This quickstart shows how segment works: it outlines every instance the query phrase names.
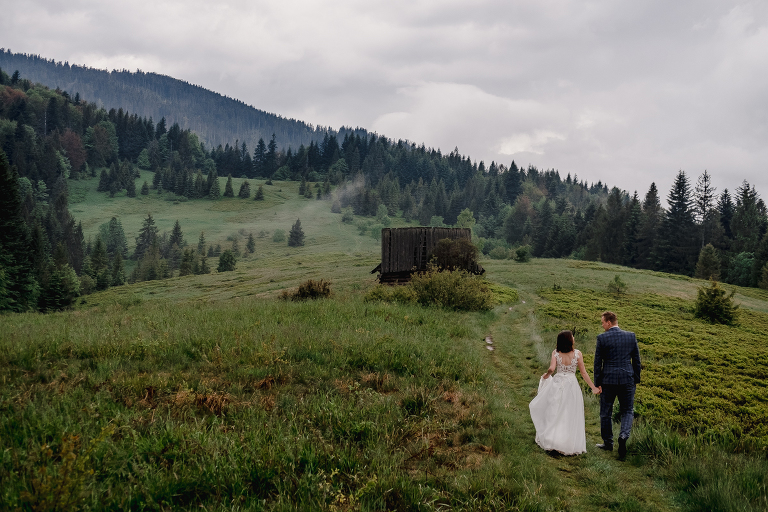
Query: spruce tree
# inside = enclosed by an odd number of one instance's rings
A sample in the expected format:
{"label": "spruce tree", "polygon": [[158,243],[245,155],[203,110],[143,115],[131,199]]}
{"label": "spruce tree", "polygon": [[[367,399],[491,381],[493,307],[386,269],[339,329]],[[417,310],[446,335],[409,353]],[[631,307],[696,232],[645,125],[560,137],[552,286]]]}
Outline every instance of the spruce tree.
{"label": "spruce tree", "polygon": [[246,248],[249,254],[253,254],[255,251],[255,241],[254,237],[252,233],[249,233],[248,242],[247,240]]}
{"label": "spruce tree", "polygon": [[197,247],[197,251],[199,255],[204,255],[205,253],[206,242],[205,241],[204,231],[201,231],[199,238]]}
{"label": "spruce tree", "polygon": [[263,187],[264,186],[260,185],[259,186],[256,193],[255,192],[254,200],[264,200],[264,194]]}
{"label": "spruce tree", "polygon": [[219,263],[217,269],[218,272],[233,271],[235,270],[236,262],[236,258],[234,254],[230,250],[226,250],[219,256]]}
{"label": "spruce tree", "polygon": [[145,180],[141,188],[141,195],[145,195],[145,196],[149,194],[149,187],[147,181]]}
{"label": "spruce tree", "polygon": [[707,244],[700,252],[695,272],[695,277],[700,279],[720,281],[720,260],[717,254],[716,250],[712,244]]}
{"label": "spruce tree", "polygon": [[148,249],[155,243],[158,233],[158,229],[155,225],[154,219],[152,217],[149,213],[147,217],[143,222],[142,226],[136,239],[136,245],[133,257],[136,260],[141,260]]}
{"label": "spruce tree", "polygon": [[291,228],[288,238],[288,245],[292,247],[304,246],[304,240],[305,236],[301,226],[300,220],[298,218]]}
{"label": "spruce tree", "polygon": [[112,268],[112,277],[111,286],[120,286],[125,284],[126,280],[125,272],[122,255],[118,252],[116,252],[114,258]]}
{"label": "spruce tree", "polygon": [[656,269],[656,257],[658,246],[658,236],[663,217],[663,210],[660,203],[657,189],[655,183],[652,183],[643,201],[641,214],[637,237],[637,256],[636,263],[637,267],[647,269]]}
{"label": "spruce tree", "polygon": [[240,187],[238,194],[238,197],[241,198],[246,199],[250,198],[250,185],[248,181],[249,180],[244,180]]}
{"label": "spruce tree", "polygon": [[657,255],[659,270],[686,275],[692,275],[695,269],[696,257],[698,253],[697,232],[694,220],[691,191],[687,176],[683,171],[679,171],[668,197],[669,208],[662,224],[659,240],[659,250]]}
{"label": "spruce tree", "polygon": [[231,174],[229,174],[225,186],[225,190],[223,196],[224,197],[234,197],[234,193],[233,189],[232,178]]}

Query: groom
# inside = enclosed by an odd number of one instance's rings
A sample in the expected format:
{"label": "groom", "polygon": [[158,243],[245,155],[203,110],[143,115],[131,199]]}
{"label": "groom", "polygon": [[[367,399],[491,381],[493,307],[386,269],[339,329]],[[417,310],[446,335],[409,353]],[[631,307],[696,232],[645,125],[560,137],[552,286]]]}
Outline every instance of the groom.
{"label": "groom", "polygon": [[633,406],[636,386],[640,381],[641,364],[638,346],[634,332],[620,330],[615,313],[607,311],[601,314],[602,326],[605,332],[597,336],[597,341],[594,359],[594,368],[595,386],[602,388],[600,403],[601,433],[603,443],[596,446],[610,452],[613,448],[613,437],[612,416],[614,401],[618,397],[621,425],[618,442],[618,456],[623,460],[626,456],[626,443],[631,431],[634,413]]}

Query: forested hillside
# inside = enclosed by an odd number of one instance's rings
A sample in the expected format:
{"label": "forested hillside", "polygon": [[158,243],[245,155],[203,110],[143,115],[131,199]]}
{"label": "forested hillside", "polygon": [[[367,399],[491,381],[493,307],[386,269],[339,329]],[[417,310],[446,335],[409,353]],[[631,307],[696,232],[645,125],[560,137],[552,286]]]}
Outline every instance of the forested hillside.
{"label": "forested hillside", "polygon": [[[360,232],[376,235],[394,215],[422,225],[472,225],[476,244],[491,258],[570,257],[714,279],[744,286],[768,287],[768,217],[766,206],[753,186],[744,181],[717,193],[706,171],[693,183],[683,171],[678,172],[665,207],[654,183],[642,197],[599,182],[590,184],[576,176],[527,166],[476,163],[454,150],[450,154],[364,132],[324,133],[321,141],[282,150],[276,135],[259,139],[252,153],[243,141],[209,149],[193,131],[120,109],[106,110],[75,95],[34,83],[15,70],[11,75],[0,69],[0,132],[3,223],[0,245],[0,309],[48,309],[67,307],[79,293],[125,283],[121,258],[131,257],[124,248],[120,219],[103,219],[105,232],[89,245],[68,209],[68,182],[99,177],[99,190],[108,195],[169,194],[181,199],[214,201],[223,196],[251,199],[247,179],[298,181],[300,194],[326,201],[331,210],[352,219],[354,215],[371,218],[359,222]],[[131,255],[146,272],[127,277],[133,279],[155,279],[175,275],[183,256],[170,238],[161,239],[148,218],[143,249]],[[218,176],[240,177],[245,180],[236,193],[229,178],[222,194]],[[153,172],[152,183],[136,183],[140,169]]]}
{"label": "forested hillside", "polygon": [[169,126],[177,122],[182,129],[191,129],[210,147],[231,143],[237,139],[253,147],[260,137],[268,140],[274,133],[284,147],[319,142],[327,131],[325,127],[309,125],[299,120],[289,119],[257,109],[242,102],[168,76],[140,71],[117,70],[107,71],[45,59],[37,55],[18,54],[0,48],[0,68],[11,71],[19,70],[22,76],[35,82],[76,95],[107,109],[114,107],[156,120],[165,118]]}

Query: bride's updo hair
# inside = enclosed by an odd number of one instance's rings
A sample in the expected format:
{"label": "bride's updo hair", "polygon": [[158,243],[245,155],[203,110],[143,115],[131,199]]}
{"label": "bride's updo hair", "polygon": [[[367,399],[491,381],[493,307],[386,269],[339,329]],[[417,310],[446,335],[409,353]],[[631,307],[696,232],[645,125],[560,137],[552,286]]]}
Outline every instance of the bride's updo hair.
{"label": "bride's updo hair", "polygon": [[574,347],[574,338],[572,332],[569,330],[564,330],[559,333],[557,337],[557,343],[556,350],[561,353],[567,353],[572,351]]}

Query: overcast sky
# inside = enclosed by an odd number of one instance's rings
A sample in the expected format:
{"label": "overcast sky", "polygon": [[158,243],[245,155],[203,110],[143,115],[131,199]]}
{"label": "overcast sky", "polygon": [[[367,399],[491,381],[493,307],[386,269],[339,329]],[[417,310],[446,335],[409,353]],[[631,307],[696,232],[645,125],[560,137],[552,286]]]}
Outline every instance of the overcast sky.
{"label": "overcast sky", "polygon": [[362,127],[394,139],[403,138],[448,152],[455,148],[472,159],[558,170],[592,182],[600,180],[643,196],[654,181],[665,198],[679,169],[685,171],[693,184],[706,168],[719,192],[748,180],[768,200],[768,5],[766,1],[688,0],[672,1],[478,0],[391,0],[384,2],[345,0],[201,1],[1,0],[0,45],[11,50],[104,69],[138,69],[169,75],[241,100],[259,109],[321,125]]}

